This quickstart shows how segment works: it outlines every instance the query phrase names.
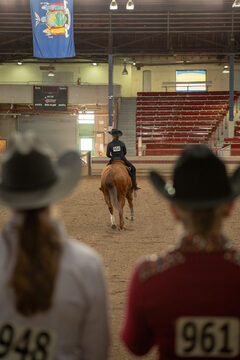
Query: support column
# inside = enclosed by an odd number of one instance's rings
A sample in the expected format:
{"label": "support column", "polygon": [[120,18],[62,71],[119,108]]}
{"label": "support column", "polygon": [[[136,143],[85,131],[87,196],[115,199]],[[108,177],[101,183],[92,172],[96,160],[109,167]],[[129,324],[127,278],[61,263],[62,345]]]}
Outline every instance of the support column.
{"label": "support column", "polygon": [[113,56],[114,55],[110,54],[108,56],[108,75],[109,73],[108,80],[108,110],[109,114],[108,119],[108,126],[111,127],[112,127],[113,123],[112,115],[113,111]]}
{"label": "support column", "polygon": [[234,57],[235,55],[234,54],[230,54],[229,67],[229,72],[230,70],[229,77],[229,114],[228,131],[228,135],[230,138],[234,137]]}

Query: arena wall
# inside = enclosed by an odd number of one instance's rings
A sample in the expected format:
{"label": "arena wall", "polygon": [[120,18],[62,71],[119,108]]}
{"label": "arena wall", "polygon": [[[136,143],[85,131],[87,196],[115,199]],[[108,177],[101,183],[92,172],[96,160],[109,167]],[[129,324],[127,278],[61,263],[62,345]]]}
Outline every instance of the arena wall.
{"label": "arena wall", "polygon": [[[128,160],[132,162],[136,168],[137,172],[137,176],[149,176],[150,171],[154,170],[159,172],[167,178],[171,176],[173,171],[174,166],[178,156],[144,156],[146,157],[129,156]],[[228,173],[232,174],[239,165],[240,161],[240,156],[234,156],[234,157],[224,154],[224,157],[219,153],[218,155],[222,158],[227,168]],[[106,165],[109,158],[104,157],[100,158],[92,158],[92,175],[99,176]]]}
{"label": "arena wall", "polygon": [[[74,86],[72,85],[68,87],[68,104],[72,105],[91,104],[108,104],[108,85],[84,85]],[[33,104],[33,89],[32,85],[20,85],[8,84],[6,85],[0,85],[0,103],[5,104]],[[120,86],[114,86],[114,97],[121,97],[121,90]]]}
{"label": "arena wall", "polygon": [[76,118],[72,116],[64,114],[46,114],[44,115],[20,116],[18,119],[18,130],[22,132],[26,131],[30,129],[33,130],[51,146],[57,155],[61,154],[64,150],[69,149],[77,149],[77,125]]}
{"label": "arena wall", "polygon": [[[153,66],[145,65],[139,70],[129,62],[127,65],[128,75],[122,75],[123,66],[117,58],[114,67],[114,83],[121,86],[121,96],[126,97],[136,97],[137,92],[142,90],[143,71],[147,70],[151,70],[151,80],[152,86],[151,91],[166,91],[162,86],[162,82],[172,82],[176,81],[175,75],[177,70],[193,70],[202,69],[207,70],[207,81],[211,81],[212,85],[209,90],[229,90],[229,75],[222,73],[224,63],[217,62],[210,64],[208,59],[194,58],[194,62],[198,64],[177,63],[176,58],[156,58],[143,57],[138,60],[144,64],[156,64],[160,62],[168,62],[176,65],[163,65]],[[54,64],[56,74],[61,73],[71,72],[74,85],[78,83],[88,85],[92,84],[107,85],[108,81],[108,64],[99,64],[97,67],[90,64],[72,64]],[[5,64],[0,67],[0,84],[40,84],[43,80],[43,71],[40,70],[39,64],[23,64],[21,67],[16,64]],[[235,63],[235,90],[240,90],[240,64]],[[170,91],[175,91],[174,87],[167,89]]]}

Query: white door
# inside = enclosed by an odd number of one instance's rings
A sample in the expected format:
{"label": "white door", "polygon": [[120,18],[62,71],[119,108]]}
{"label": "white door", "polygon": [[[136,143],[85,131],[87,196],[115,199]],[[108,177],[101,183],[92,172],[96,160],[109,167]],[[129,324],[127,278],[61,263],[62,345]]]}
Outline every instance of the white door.
{"label": "white door", "polygon": [[151,92],[151,72],[150,70],[146,70],[144,71],[143,72],[143,91],[146,92]]}

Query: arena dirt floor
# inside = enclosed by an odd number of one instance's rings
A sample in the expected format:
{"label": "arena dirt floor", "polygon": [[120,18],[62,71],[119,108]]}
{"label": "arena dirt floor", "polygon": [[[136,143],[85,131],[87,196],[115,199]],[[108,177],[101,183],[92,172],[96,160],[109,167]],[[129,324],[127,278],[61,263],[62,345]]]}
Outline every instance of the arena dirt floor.
{"label": "arena dirt floor", "polygon": [[[147,254],[164,252],[171,248],[178,241],[181,231],[179,227],[174,221],[168,209],[168,204],[156,192],[146,177],[140,177],[138,183],[141,188],[135,201],[135,222],[126,221],[126,230],[120,231],[111,229],[109,213],[102,194],[99,190],[100,177],[89,177],[82,179],[78,187],[71,196],[59,203],[57,207],[59,215],[64,221],[69,235],[76,238],[92,247],[101,254],[105,264],[108,284],[111,320],[112,343],[110,355],[110,360],[129,360],[137,358],[127,352],[122,344],[119,335],[124,315],[126,291],[131,270],[138,259]],[[235,245],[240,249],[240,222],[239,220],[240,202],[237,202],[232,215],[226,222],[225,227],[225,232]],[[0,226],[4,223],[8,215],[6,210],[1,208],[0,211]],[[156,353],[154,351],[150,354],[140,359],[156,359]],[[129,210],[126,204],[125,211],[125,216],[129,216]]]}

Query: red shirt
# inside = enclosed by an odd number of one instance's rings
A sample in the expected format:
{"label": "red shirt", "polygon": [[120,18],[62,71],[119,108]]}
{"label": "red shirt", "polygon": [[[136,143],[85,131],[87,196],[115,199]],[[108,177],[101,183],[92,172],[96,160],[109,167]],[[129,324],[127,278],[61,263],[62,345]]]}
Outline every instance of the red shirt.
{"label": "red shirt", "polygon": [[159,360],[183,358],[190,359],[212,358],[219,359],[227,356],[236,359],[240,359],[239,351],[240,339],[239,327],[240,311],[240,254],[233,250],[223,250],[211,252],[204,251],[191,252],[178,249],[161,258],[157,257],[146,260],[134,269],[129,288],[126,320],[122,332],[122,338],[128,348],[136,355],[142,355],[147,353],[153,345],[157,345],[159,352]]}

